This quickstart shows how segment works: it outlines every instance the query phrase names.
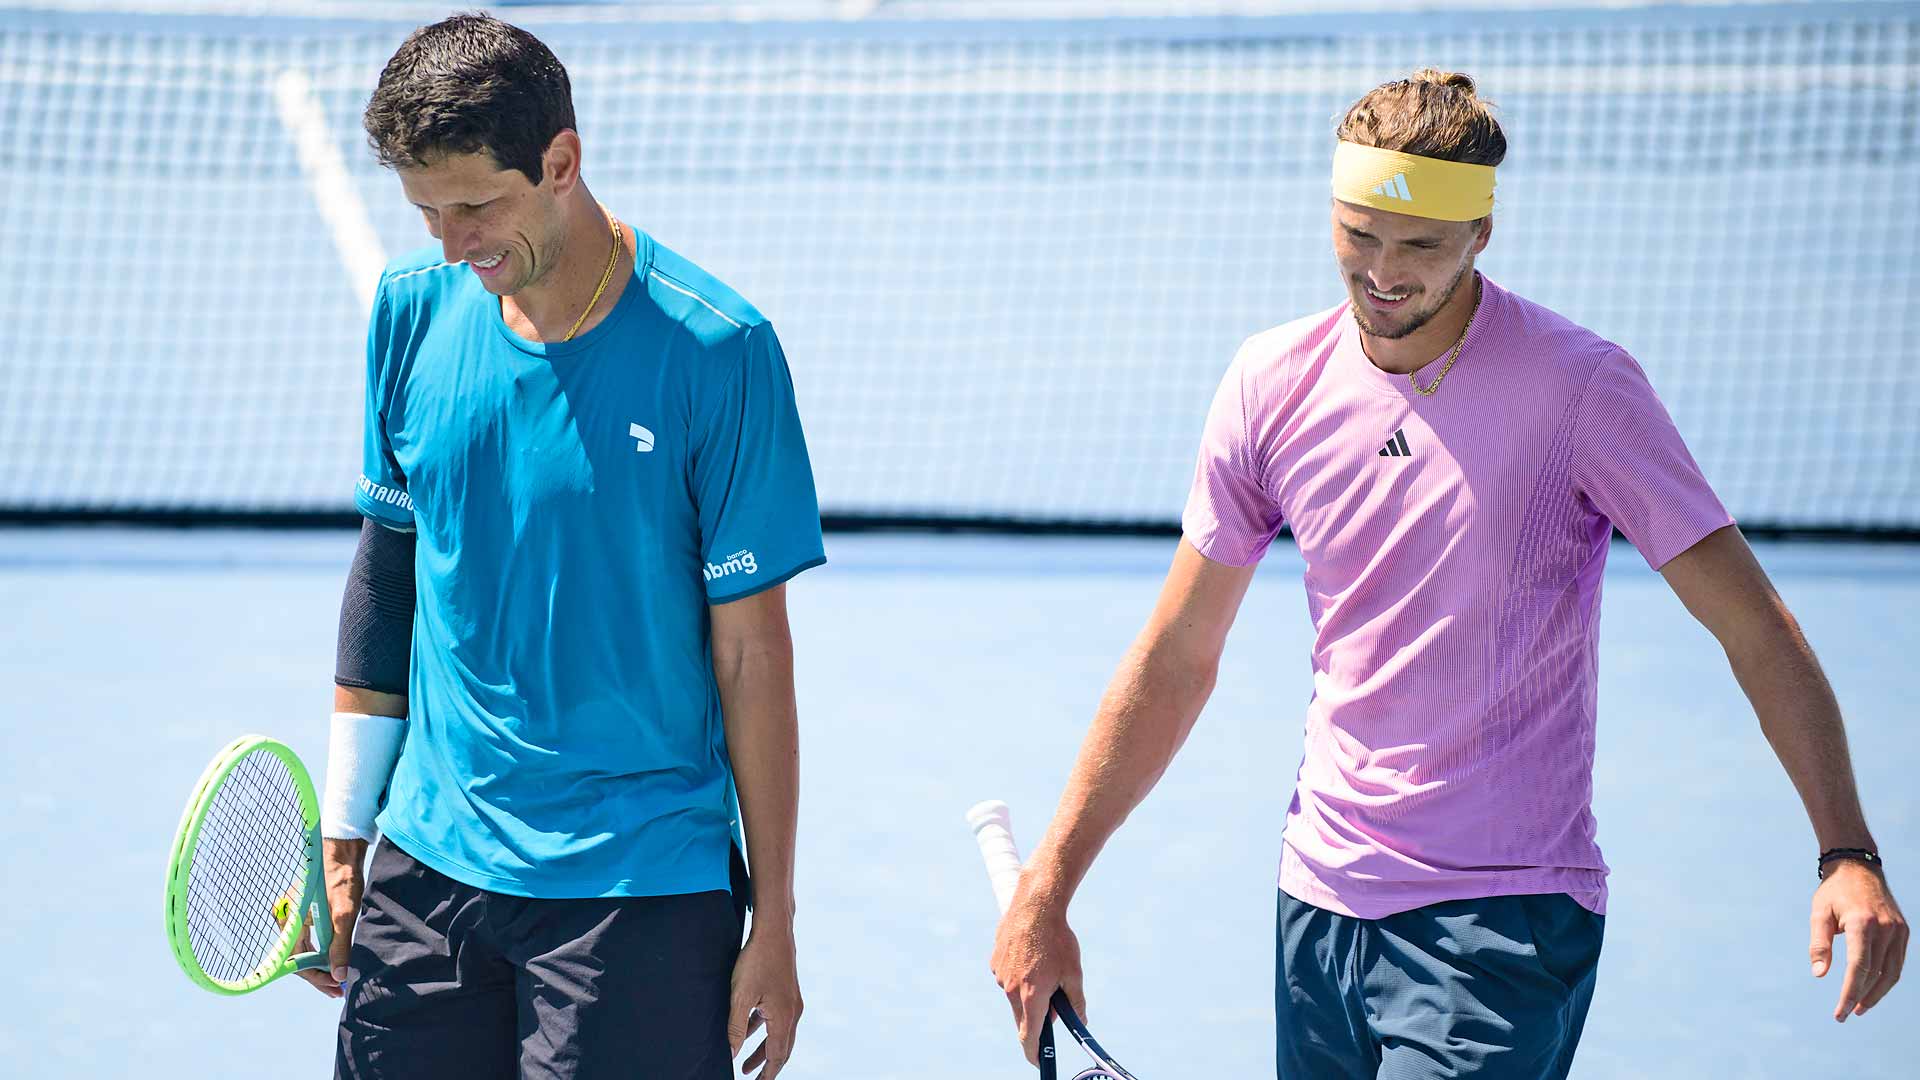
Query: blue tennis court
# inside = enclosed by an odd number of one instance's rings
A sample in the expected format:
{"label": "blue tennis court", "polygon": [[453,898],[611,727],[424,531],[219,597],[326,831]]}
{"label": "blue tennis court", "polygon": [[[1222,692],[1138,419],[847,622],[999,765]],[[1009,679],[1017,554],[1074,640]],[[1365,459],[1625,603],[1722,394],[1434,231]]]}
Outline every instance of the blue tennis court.
{"label": "blue tennis court", "polygon": [[[27,529],[0,532],[0,673],[11,688],[15,751],[0,761],[13,818],[7,868],[12,975],[1,992],[0,1056],[36,1076],[190,1078],[239,1075],[284,1056],[292,1076],[325,1073],[336,1005],[293,981],[232,1000],[190,986],[166,951],[160,916],[165,853],[187,789],[207,757],[241,730],[279,735],[313,763],[323,759],[335,620],[350,534]],[[832,534],[829,565],[792,586],[803,754],[798,926],[807,1012],[788,1078],[1028,1076],[986,965],[994,907],[961,813],[980,797],[1005,797],[1029,842],[1049,815],[1098,694],[1155,595],[1173,540],[914,537]],[[1914,996],[1903,986],[1867,1017],[1832,1023],[1837,978],[1811,979],[1805,958],[1814,838],[1714,643],[1629,548],[1616,544],[1605,583],[1596,808],[1614,890],[1598,991],[1575,1077],[1909,1077]],[[1218,689],[1184,753],[1098,863],[1073,912],[1089,972],[1090,1019],[1108,1047],[1142,1078],[1271,1075],[1273,894],[1278,829],[1299,755],[1309,636],[1296,555],[1279,546],[1259,574],[1230,641]],[[1846,711],[1862,795],[1897,888],[1920,844],[1919,755],[1906,676],[1919,643],[1920,553],[1911,547],[1762,543],[1759,553],[1818,650]]]}

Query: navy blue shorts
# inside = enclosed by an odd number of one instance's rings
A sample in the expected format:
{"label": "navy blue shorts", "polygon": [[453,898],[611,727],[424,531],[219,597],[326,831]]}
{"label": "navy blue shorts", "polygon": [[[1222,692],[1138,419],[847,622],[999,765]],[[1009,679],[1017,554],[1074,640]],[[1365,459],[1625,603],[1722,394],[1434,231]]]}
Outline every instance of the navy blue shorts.
{"label": "navy blue shorts", "polygon": [[1564,894],[1522,895],[1442,902],[1370,921],[1318,909],[1280,892],[1278,916],[1278,970],[1275,999],[1278,1028],[1278,1076],[1283,1080],[1435,1080],[1465,1076],[1488,1080],[1558,1080],[1567,1076],[1592,997],[1605,921]]}
{"label": "navy blue shorts", "polygon": [[735,890],[636,898],[532,899],[484,891],[448,878],[383,839],[374,852],[350,958],[352,976],[338,1027],[336,1080],[561,1080],[638,1077],[666,1080],[730,1080],[734,1076],[726,1033],[732,970],[741,942],[746,890],[737,864]]}

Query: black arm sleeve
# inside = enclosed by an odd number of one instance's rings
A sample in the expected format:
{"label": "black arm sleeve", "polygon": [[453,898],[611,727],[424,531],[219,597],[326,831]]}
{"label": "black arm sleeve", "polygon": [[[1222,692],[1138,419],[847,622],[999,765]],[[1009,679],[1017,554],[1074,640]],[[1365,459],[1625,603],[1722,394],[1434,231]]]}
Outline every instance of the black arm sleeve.
{"label": "black arm sleeve", "polygon": [[337,685],[400,695],[407,694],[415,595],[415,535],[365,521],[348,576],[340,614],[335,681]]}

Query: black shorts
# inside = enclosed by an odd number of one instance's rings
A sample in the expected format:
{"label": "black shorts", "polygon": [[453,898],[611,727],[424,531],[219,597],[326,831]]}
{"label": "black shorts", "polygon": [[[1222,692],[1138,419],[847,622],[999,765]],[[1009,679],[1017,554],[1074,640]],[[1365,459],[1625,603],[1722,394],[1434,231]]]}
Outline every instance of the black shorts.
{"label": "black shorts", "polygon": [[531,899],[481,890],[441,875],[383,839],[374,853],[351,953],[352,976],[338,1029],[336,1080],[559,1080],[642,1077],[652,1080],[729,1080],[733,1075],[726,1032],[731,975],[743,931],[746,889],[736,858],[735,890],[634,898]]}

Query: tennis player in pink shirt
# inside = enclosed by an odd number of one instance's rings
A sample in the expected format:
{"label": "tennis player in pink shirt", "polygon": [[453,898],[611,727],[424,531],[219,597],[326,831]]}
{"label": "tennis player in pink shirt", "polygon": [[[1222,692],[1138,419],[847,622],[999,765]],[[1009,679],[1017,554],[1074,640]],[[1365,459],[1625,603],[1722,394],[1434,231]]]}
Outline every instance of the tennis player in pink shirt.
{"label": "tennis player in pink shirt", "polygon": [[1105,695],[1059,805],[998,931],[992,966],[1012,1005],[1029,1061],[1055,987],[1083,1007],[1077,942],[1066,920],[1067,904],[1100,848],[1171,762],[1209,696],[1225,638],[1260,558],[1283,525],[1298,543],[1315,637],[1302,763],[1280,846],[1276,997],[1281,1078],[1565,1077],[1593,991],[1607,900],[1606,872],[1591,812],[1600,585],[1611,536],[1617,527],[1718,640],[1806,807],[1818,841],[1821,880],[1812,898],[1812,974],[1825,975],[1835,934],[1848,934],[1847,964],[1834,1019],[1866,1013],[1899,979],[1909,935],[1858,802],[1838,705],[1812,652],[1633,358],[1620,347],[1485,278],[1473,265],[1491,238],[1494,177],[1506,140],[1469,77],[1427,70],[1369,92],[1345,114],[1334,157],[1332,236],[1347,302],[1249,338],[1226,371],[1206,422],[1179,548],[1157,606]]}

